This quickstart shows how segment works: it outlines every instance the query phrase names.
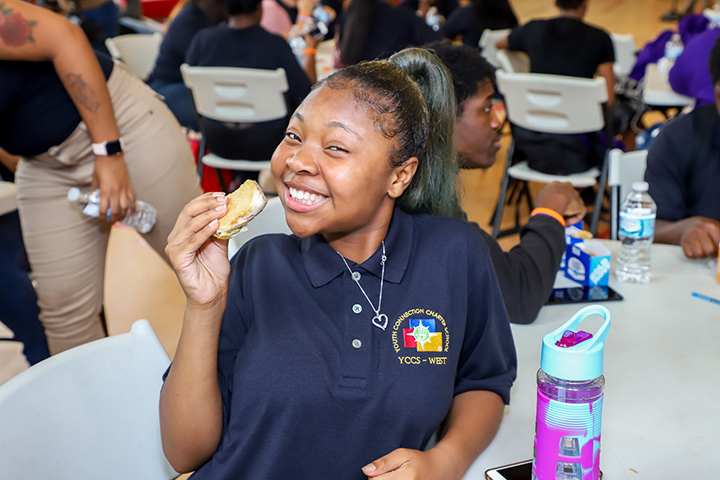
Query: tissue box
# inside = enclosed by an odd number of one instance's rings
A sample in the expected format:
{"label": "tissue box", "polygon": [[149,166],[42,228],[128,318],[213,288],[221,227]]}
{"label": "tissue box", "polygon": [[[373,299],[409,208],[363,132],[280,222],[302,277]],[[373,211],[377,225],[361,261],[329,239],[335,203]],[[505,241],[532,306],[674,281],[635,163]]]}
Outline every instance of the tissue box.
{"label": "tissue box", "polygon": [[586,240],[585,235],[589,235],[589,232],[583,232],[583,222],[581,221],[565,228],[565,237],[566,249],[561,259],[560,270],[564,272],[566,271],[567,257],[572,246]]}
{"label": "tissue box", "polygon": [[611,253],[601,242],[593,240],[588,240],[568,246],[566,264],[565,276],[585,286],[592,286],[599,285],[604,286],[608,285],[611,260]]}

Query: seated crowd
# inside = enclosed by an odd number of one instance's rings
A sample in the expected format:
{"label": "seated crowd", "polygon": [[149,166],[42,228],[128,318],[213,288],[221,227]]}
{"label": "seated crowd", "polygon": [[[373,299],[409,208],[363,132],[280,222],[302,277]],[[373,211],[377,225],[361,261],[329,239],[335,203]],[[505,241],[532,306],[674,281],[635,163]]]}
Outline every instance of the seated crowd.
{"label": "seated crowd", "polygon": [[[509,0],[350,0],[189,0],[179,4],[169,20],[154,68],[145,85],[119,62],[92,48],[82,29],[55,13],[17,0],[5,0],[3,14],[23,17],[32,33],[0,41],[1,175],[16,184],[19,215],[3,216],[0,249],[3,269],[0,320],[13,330],[31,363],[106,335],[102,310],[105,261],[110,225],[133,211],[138,198],[158,208],[158,223],[145,239],[175,271],[187,300],[177,353],[164,378],[160,409],[163,449],[175,470],[210,478],[374,478],[400,470],[426,478],[460,478],[497,432],[518,366],[509,323],[531,324],[549,297],[565,250],[565,227],[584,220],[587,210],[582,194],[569,183],[555,181],[540,189],[516,245],[507,251],[462,209],[461,170],[492,168],[508,131],[518,143],[514,158],[532,160],[534,169],[555,174],[579,173],[601,164],[606,149],[585,137],[542,134],[504,123],[499,115],[496,73],[478,45],[483,30],[512,29],[495,46],[528,54],[531,73],[605,79],[610,109],[616,103],[613,41],[607,31],[584,21],[590,0],[554,0],[559,15],[519,24]],[[680,245],[688,258],[717,257],[720,240],[720,161],[720,29],[709,28],[689,41],[669,75],[672,87],[698,100],[696,108],[667,122],[650,146],[645,177],[658,207],[655,242]],[[279,195],[292,234],[255,237],[229,260],[227,241],[212,237],[229,203],[223,192],[202,192],[187,131],[203,132],[212,151],[228,159],[272,160],[267,195]],[[180,71],[181,65],[285,70],[287,118],[249,125],[199,120]],[[445,368],[419,371],[397,362],[398,345],[442,353]],[[67,189],[74,187],[101,193],[97,220],[84,216],[67,201]],[[317,71],[316,58],[323,33],[334,41],[334,73]],[[389,333],[427,327],[427,337],[392,340]]]}

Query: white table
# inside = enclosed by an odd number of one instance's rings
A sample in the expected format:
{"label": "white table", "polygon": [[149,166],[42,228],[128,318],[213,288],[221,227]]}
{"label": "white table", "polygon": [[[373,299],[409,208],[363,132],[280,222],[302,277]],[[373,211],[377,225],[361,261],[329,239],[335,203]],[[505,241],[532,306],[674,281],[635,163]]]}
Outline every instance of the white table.
{"label": "white table", "polygon": [[[681,479],[717,479],[719,475],[720,415],[718,404],[720,397],[720,306],[691,296],[693,291],[720,299],[720,288],[716,273],[709,268],[707,260],[687,260],[678,246],[652,245],[652,279],[648,285],[634,285],[618,283],[611,272],[610,285],[624,296],[626,300],[603,303],[612,314],[612,323],[605,345],[604,363],[606,384],[603,414],[600,466],[606,480]],[[466,476],[466,480],[484,480],[485,469],[532,458],[536,397],[536,373],[539,367],[542,337],[567,321],[583,304],[544,307],[533,324],[512,326],[518,357],[518,376],[499,433],[488,449],[476,460]],[[619,242],[604,241],[613,253],[613,271]],[[597,322],[589,324],[594,332],[601,323],[598,316]]]}
{"label": "white table", "polygon": [[0,181],[0,215],[4,215],[13,211],[17,210],[17,202],[15,186],[14,184],[10,182]]}
{"label": "white table", "polygon": [[651,63],[646,66],[642,96],[644,104],[659,107],[679,107],[694,106],[695,102],[694,98],[690,97],[674,92],[671,87],[668,80],[668,75],[671,65],[660,67],[655,63]]}

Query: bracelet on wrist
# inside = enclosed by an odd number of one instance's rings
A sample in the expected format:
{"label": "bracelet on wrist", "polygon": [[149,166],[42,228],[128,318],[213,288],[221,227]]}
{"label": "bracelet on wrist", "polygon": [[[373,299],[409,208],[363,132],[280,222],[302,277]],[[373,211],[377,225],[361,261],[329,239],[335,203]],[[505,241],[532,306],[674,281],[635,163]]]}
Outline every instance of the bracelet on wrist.
{"label": "bracelet on wrist", "polygon": [[556,219],[564,227],[566,226],[566,222],[562,215],[555,211],[549,208],[542,207],[538,207],[531,212],[531,216],[538,215],[536,214],[546,215]]}
{"label": "bracelet on wrist", "polygon": [[298,18],[304,18],[310,20],[312,20],[312,16],[305,13],[299,12],[297,15]]}
{"label": "bracelet on wrist", "polygon": [[317,50],[314,48],[308,48],[303,51],[302,56],[315,55],[317,54]]}

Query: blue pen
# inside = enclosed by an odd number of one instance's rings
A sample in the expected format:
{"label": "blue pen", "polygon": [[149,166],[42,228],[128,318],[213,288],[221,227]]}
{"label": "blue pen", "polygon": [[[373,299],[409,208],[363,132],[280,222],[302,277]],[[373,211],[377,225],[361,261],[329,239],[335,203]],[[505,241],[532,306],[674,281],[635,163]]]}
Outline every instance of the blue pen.
{"label": "blue pen", "polygon": [[720,300],[710,297],[693,291],[692,296],[709,302],[718,305],[720,305]]}

